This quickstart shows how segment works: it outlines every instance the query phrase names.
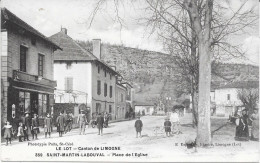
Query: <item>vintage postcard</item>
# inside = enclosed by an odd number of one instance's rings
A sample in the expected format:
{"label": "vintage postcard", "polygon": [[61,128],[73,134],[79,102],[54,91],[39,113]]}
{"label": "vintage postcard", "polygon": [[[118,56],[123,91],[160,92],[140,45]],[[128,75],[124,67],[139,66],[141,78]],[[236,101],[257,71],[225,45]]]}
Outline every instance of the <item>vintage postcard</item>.
{"label": "vintage postcard", "polygon": [[67,162],[78,161],[87,162],[91,161],[106,162],[259,162],[259,9],[259,2],[255,0],[89,0],[1,0],[1,28],[0,43],[1,59],[1,162]]}

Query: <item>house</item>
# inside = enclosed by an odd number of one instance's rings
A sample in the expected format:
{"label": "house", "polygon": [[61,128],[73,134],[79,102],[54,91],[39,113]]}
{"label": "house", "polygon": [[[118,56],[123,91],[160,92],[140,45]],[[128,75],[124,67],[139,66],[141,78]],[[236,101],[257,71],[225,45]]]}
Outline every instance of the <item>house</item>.
{"label": "house", "polygon": [[[115,115],[115,100],[116,78],[117,76],[121,76],[115,70],[102,61],[100,59],[101,55],[104,55],[101,50],[101,39],[93,39],[93,52],[88,51],[82,47],[66,33],[68,32],[66,28],[62,28],[61,31],[51,36],[50,39],[63,48],[63,51],[56,51],[54,54],[54,76],[57,81],[57,89],[55,92],[55,104],[75,104],[73,109],[74,115],[78,115],[80,107],[87,110],[90,114],[88,115],[92,115],[95,113],[100,113],[105,111],[111,113],[113,118]],[[64,109],[69,109],[65,107]]]}
{"label": "house", "polygon": [[120,81],[117,81],[116,86],[116,93],[115,91],[116,98],[116,102],[115,115],[115,119],[124,119],[125,117],[125,115],[127,111],[129,112],[129,109],[128,111],[127,109],[126,96],[127,92],[127,88],[120,83]]}
{"label": "house", "polygon": [[133,103],[135,91],[131,84],[129,82],[123,81],[122,84],[125,88],[126,87],[127,92],[126,95],[127,110],[129,111],[131,111],[129,110],[134,111],[130,109],[133,109],[134,108],[133,105]]}
{"label": "house", "polygon": [[1,44],[1,82],[3,90],[2,107],[2,122],[9,121],[16,123],[26,111],[32,115],[35,113],[39,115],[41,124],[47,112],[51,112],[54,101],[54,90],[56,86],[56,82],[53,77],[53,55],[54,51],[61,48],[35,29],[5,8],[1,8],[1,33],[2,37]]}
{"label": "house", "polygon": [[238,97],[238,91],[244,89],[258,89],[259,87],[259,81],[234,81],[221,86],[215,89],[215,97],[216,111],[216,115],[218,116],[222,116],[229,117],[227,116],[232,115],[236,112],[238,112],[240,111],[244,108],[243,104]]}
{"label": "house", "polygon": [[137,116],[140,112],[141,116],[144,111],[145,115],[152,115],[154,111],[154,105],[146,102],[136,101],[134,101],[134,107],[135,113]]}

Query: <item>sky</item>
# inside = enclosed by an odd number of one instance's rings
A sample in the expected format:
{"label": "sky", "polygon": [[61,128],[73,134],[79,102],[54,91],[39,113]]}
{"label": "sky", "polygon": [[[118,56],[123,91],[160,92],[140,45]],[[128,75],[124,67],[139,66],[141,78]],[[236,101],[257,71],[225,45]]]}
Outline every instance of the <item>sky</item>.
{"label": "sky", "polygon": [[[119,23],[114,21],[115,17],[115,10],[114,3],[110,3],[112,0],[106,0],[109,2],[104,3],[96,15],[90,27],[89,25],[90,19],[89,19],[96,5],[97,0],[1,0],[2,6],[8,9],[20,18],[48,37],[60,31],[61,27],[67,28],[69,36],[77,40],[90,40],[98,38],[102,40],[103,43],[118,44],[122,44],[129,47],[138,48],[160,52],[164,52],[162,43],[160,41],[157,37],[156,33],[150,34],[145,25],[136,22],[144,15],[144,12],[138,7],[144,5],[141,1],[135,1],[135,4],[126,1],[126,3],[119,8],[120,17],[123,19],[123,28]],[[259,45],[260,39],[258,33],[258,29],[257,29],[251,33],[244,36],[239,39],[243,44],[242,48],[248,51],[246,56],[248,59],[247,61],[241,60],[236,60],[233,62],[239,62],[259,65]],[[254,0],[250,0],[252,5],[253,1]],[[232,5],[237,5],[237,2]]]}

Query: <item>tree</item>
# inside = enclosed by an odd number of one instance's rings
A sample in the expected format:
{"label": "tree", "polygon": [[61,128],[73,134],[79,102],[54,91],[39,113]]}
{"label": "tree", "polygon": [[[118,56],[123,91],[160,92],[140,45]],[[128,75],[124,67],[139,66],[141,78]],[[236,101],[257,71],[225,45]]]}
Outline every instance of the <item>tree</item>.
{"label": "tree", "polygon": [[238,89],[237,91],[237,95],[238,99],[242,102],[244,106],[249,112],[250,115],[252,113],[254,108],[256,108],[259,100],[259,89],[257,88],[241,88],[243,89]]}
{"label": "tree", "polygon": [[[254,15],[253,9],[248,10],[244,10],[247,1],[242,2],[241,6],[236,10],[226,7],[222,3],[230,4],[225,0],[216,2],[212,0],[171,0],[164,1],[160,0],[146,0],[147,6],[145,10],[149,12],[147,25],[153,24],[152,31],[160,31],[169,33],[168,37],[164,38],[171,40],[172,51],[178,51],[173,54],[179,53],[183,55],[179,60],[179,68],[183,70],[183,74],[187,74],[186,78],[191,84],[191,93],[195,98],[198,90],[198,112],[195,114],[195,119],[198,114],[197,139],[197,144],[211,144],[210,119],[210,96],[211,74],[213,53],[218,58],[223,58],[225,54],[232,55],[237,54],[240,56],[244,55],[239,50],[239,46],[233,46],[228,42],[230,35],[238,33],[245,28],[255,23],[258,17]],[[224,17],[226,11],[231,11],[228,16]],[[118,0],[117,0],[115,4],[118,10]],[[193,104],[193,106],[197,106],[197,104]],[[166,35],[160,35],[163,37]]]}

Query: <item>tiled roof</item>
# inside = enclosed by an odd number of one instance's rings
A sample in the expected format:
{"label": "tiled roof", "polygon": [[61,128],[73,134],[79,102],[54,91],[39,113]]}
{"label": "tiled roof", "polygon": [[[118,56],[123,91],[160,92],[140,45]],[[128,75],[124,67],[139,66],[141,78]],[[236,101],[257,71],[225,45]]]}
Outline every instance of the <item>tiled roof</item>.
{"label": "tiled roof", "polygon": [[259,88],[259,81],[234,81],[229,83],[228,83],[222,86],[218,87],[219,88],[223,89],[224,88]]}
{"label": "tiled roof", "polygon": [[38,31],[28,24],[22,20],[14,14],[7,9],[5,8],[1,8],[1,16],[2,22],[5,21],[12,24],[17,26],[34,35],[37,36],[51,44],[56,48],[58,49],[62,49],[61,48],[46,37]]}
{"label": "tiled roof", "polygon": [[92,61],[97,59],[96,57],[89,52],[82,48],[79,44],[66,34],[65,33],[61,31],[49,37],[49,39],[56,43],[58,45],[63,49],[62,51],[60,50],[54,52],[54,60],[74,60],[78,61],[82,60],[87,61]]}
{"label": "tiled roof", "polygon": [[118,75],[121,75],[105,63],[104,62],[100,60],[90,52],[85,49],[82,47],[74,40],[66,34],[63,32],[61,31],[49,37],[50,41],[51,40],[61,47],[64,50],[58,50],[54,52],[54,61],[94,61],[98,62]]}
{"label": "tiled roof", "polygon": [[137,106],[155,106],[153,104],[146,102],[138,101],[134,101],[134,105]]}

